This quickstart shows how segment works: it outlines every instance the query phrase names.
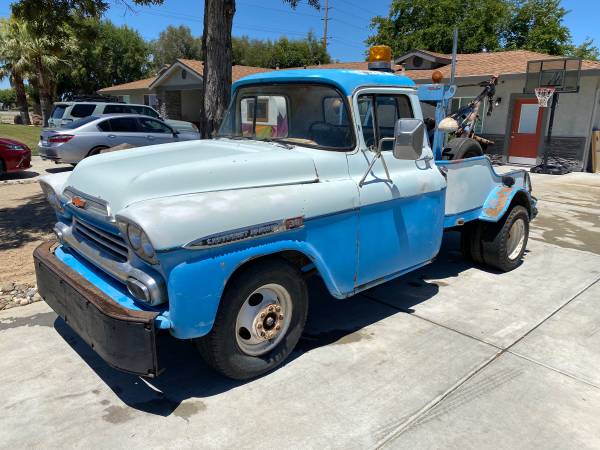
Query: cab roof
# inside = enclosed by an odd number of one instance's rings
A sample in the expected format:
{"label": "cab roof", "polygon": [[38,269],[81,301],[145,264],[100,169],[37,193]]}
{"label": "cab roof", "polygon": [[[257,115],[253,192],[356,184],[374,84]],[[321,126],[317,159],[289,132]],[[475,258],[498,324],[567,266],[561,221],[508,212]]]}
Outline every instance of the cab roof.
{"label": "cab roof", "polygon": [[331,84],[337,87],[344,95],[349,96],[357,88],[365,86],[383,86],[406,87],[412,88],[416,86],[412,80],[404,75],[398,75],[387,72],[360,70],[330,69],[292,69],[290,70],[278,70],[270,72],[256,74],[245,77],[234,83],[233,88],[236,89],[242,86],[259,83],[320,83]]}

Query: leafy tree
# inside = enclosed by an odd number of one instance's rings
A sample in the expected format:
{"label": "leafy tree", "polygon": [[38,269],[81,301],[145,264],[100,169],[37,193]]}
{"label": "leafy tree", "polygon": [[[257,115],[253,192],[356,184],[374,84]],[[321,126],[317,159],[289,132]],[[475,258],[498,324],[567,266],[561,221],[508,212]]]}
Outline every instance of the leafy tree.
{"label": "leafy tree", "polygon": [[568,52],[571,47],[571,35],[569,29],[563,25],[563,20],[568,11],[561,6],[561,0],[511,0],[509,4],[510,12],[510,19],[504,35],[506,49],[525,49],[553,55],[563,55]]}
{"label": "leafy tree", "polygon": [[[24,39],[26,51],[24,55],[32,66],[37,79],[42,107],[42,114],[46,125],[56,93],[57,80],[61,72],[68,67],[66,55],[72,54],[76,46],[73,38],[80,30],[75,31],[82,19],[91,18],[99,19],[109,6],[109,0],[16,0],[11,5],[13,15],[24,22]],[[162,4],[164,0],[132,0],[133,4],[143,5]],[[123,0],[124,4],[129,4],[127,0]]]}
{"label": "leafy tree", "polygon": [[385,44],[391,46],[395,55],[400,55],[414,49],[426,49],[437,52],[448,53],[452,52],[453,28],[458,27],[460,34],[458,51],[462,53],[479,52],[483,49],[496,50],[500,48],[500,32],[505,26],[509,16],[509,9],[505,0],[393,0],[387,17],[377,16],[372,19],[371,26],[376,32],[366,40],[368,45]]}
{"label": "leafy tree", "polygon": [[4,105],[14,105],[16,102],[16,94],[14,89],[12,88],[8,88],[10,89],[0,89],[0,102]]}
{"label": "leafy tree", "polygon": [[69,66],[59,77],[57,92],[61,94],[67,93],[90,94],[104,87],[133,81],[150,76],[150,46],[138,32],[126,26],[115,26],[111,21],[100,21],[96,19],[78,20],[78,25],[74,28],[77,35],[77,47],[69,59]]}
{"label": "leafy tree", "polygon": [[[232,39],[231,33],[233,20],[235,13],[235,0],[204,0],[204,23],[203,38],[204,64],[204,96],[202,108],[202,132],[204,137],[212,136],[217,129],[227,108],[231,90],[231,68],[233,60]],[[301,0],[282,0],[294,9]],[[319,0],[308,0],[308,4],[316,8],[320,7]]]}
{"label": "leafy tree", "polygon": [[597,46],[594,45],[594,40],[588,37],[578,46],[573,46],[567,51],[567,55],[584,59],[589,60],[600,60],[600,51]]}
{"label": "leafy tree", "polygon": [[275,41],[250,39],[246,36],[238,38],[233,37],[233,60],[235,64],[259,67],[276,68],[287,68],[330,63],[331,59],[324,46],[320,40],[316,39],[313,33],[309,33],[305,39],[291,40],[287,38],[283,37]]}
{"label": "leafy tree", "polygon": [[172,26],[168,26],[165,30],[161,32],[158,39],[152,43],[154,62],[155,67],[159,68],[166,64],[171,64],[175,59],[179,58],[201,60],[202,58],[202,43],[201,38],[196,38],[192,36],[190,28],[186,26],[182,26],[176,27]]}

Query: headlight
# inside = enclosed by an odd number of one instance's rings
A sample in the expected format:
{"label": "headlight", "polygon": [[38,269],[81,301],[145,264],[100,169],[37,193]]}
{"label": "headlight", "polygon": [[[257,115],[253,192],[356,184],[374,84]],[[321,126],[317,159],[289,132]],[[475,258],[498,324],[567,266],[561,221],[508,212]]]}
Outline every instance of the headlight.
{"label": "headlight", "polygon": [[48,201],[54,209],[60,213],[63,213],[64,211],[63,205],[61,204],[60,199],[58,195],[51,186],[44,182],[40,182],[41,187]]}
{"label": "headlight", "polygon": [[9,145],[5,145],[5,149],[6,148],[9,150],[25,150],[25,147],[21,145],[13,144],[7,144]]}
{"label": "headlight", "polygon": [[130,244],[135,253],[143,260],[151,264],[157,264],[158,262],[155,257],[155,251],[148,237],[140,227],[131,223],[127,223],[127,237]]}

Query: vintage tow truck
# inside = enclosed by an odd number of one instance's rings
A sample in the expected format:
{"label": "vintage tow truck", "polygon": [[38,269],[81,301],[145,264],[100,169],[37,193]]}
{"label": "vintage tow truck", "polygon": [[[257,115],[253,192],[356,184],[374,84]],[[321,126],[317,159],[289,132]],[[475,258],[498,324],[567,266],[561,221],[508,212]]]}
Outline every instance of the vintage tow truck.
{"label": "vintage tow truck", "polygon": [[[54,229],[58,241],[41,244],[34,253],[39,292],[49,305],[112,367],[147,377],[159,375],[156,334],[166,330],[177,339],[192,340],[207,363],[228,378],[245,379],[258,376],[281,364],[294,348],[303,331],[309,303],[305,279],[310,273],[320,276],[331,295],[340,300],[431,263],[439,252],[444,230],[462,230],[462,251],[474,261],[506,272],[519,266],[526,247],[530,220],[537,214],[529,177],[523,170],[498,175],[485,155],[456,158],[456,144],[443,145],[444,133],[439,127],[432,130],[432,145],[423,122],[421,101],[436,108],[437,123],[444,119],[446,106],[456,87],[435,83],[417,88],[408,77],[383,71],[323,70],[282,70],[250,76],[234,83],[231,104],[215,139],[150,146],[85,158],[72,172],[44,177],[40,182],[59,219]],[[374,67],[390,68],[389,52],[377,48],[370,54]]]}

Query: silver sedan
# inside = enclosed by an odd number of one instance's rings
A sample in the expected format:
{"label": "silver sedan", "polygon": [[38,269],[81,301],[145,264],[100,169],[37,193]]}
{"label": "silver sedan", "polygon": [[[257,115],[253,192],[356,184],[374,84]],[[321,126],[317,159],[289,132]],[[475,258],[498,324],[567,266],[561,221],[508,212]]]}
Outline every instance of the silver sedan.
{"label": "silver sedan", "polygon": [[38,146],[38,152],[42,158],[58,162],[75,164],[88,156],[100,153],[102,150],[122,144],[129,144],[136,147],[191,140],[200,139],[199,133],[191,131],[180,132],[175,130],[160,120],[143,115],[125,114],[103,116],[90,116],[74,122],[57,129],[43,129]]}

